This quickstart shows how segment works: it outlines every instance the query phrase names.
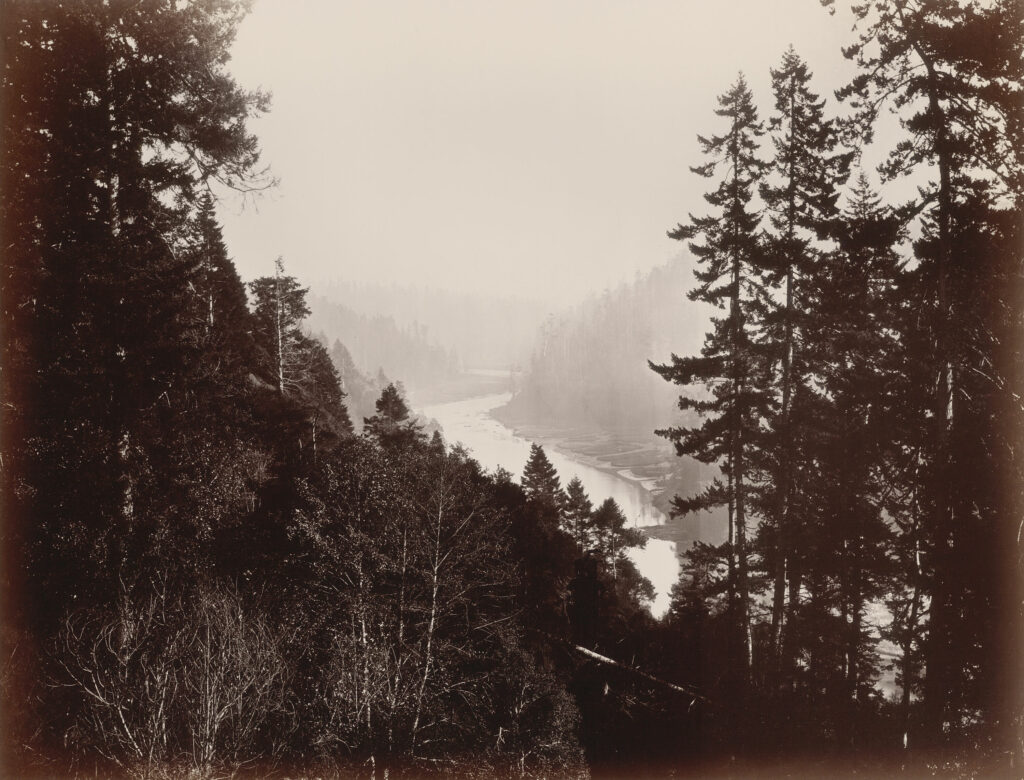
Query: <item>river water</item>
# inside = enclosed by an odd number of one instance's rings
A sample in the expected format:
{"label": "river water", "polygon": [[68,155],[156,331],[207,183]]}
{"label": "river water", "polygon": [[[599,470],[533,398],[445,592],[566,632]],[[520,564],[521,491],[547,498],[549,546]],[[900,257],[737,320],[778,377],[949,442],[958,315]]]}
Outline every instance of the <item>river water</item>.
{"label": "river water", "polygon": [[[419,410],[424,415],[437,421],[443,429],[445,439],[449,444],[462,443],[480,464],[491,471],[501,466],[517,476],[521,475],[529,455],[531,442],[517,435],[510,429],[490,416],[491,411],[507,403],[511,397],[511,393],[499,393],[427,406]],[[575,476],[579,478],[595,507],[609,496],[617,502],[629,522],[638,527],[664,523],[665,515],[653,506],[651,494],[640,482],[618,473],[597,468],[570,453],[547,448],[546,453],[556,469],[564,486]],[[649,539],[644,549],[632,549],[629,555],[643,575],[652,581],[657,595],[650,606],[655,617],[661,617],[668,609],[671,589],[680,575],[675,542]]]}

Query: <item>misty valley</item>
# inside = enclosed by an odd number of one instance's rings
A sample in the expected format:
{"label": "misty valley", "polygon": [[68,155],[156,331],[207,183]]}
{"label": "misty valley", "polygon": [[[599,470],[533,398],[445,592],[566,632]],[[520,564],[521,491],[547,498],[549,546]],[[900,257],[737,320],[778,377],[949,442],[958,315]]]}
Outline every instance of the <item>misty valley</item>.
{"label": "misty valley", "polygon": [[0,510],[0,772],[4,777],[257,778],[1013,777],[1024,767],[1024,11],[1020,0],[896,0],[747,3],[274,3],[269,0],[7,0],[0,4],[3,115],[0,139]]}
{"label": "misty valley", "polygon": [[[712,510],[684,520],[669,520],[672,495],[699,492],[717,472],[690,458],[676,459],[671,446],[653,432],[674,422],[672,389],[646,366],[647,355],[669,355],[666,334],[689,332],[692,341],[704,325],[698,310],[680,308],[691,273],[682,257],[628,284],[585,302],[576,313],[555,316],[528,302],[462,296],[453,307],[450,297],[430,290],[336,286],[325,297],[314,296],[305,328],[329,349],[339,372],[348,407],[356,422],[373,414],[376,398],[392,376],[399,378],[426,430],[439,430],[447,442],[463,445],[483,467],[521,473],[528,459],[530,442],[544,444],[548,456],[565,483],[577,476],[590,496],[614,499],[632,527],[642,528],[649,542],[628,552],[643,575],[655,586],[654,614],[661,617],[668,609],[670,591],[678,578],[677,548],[686,549],[695,541],[721,544],[727,534],[725,513]],[[592,326],[600,318],[600,335],[591,335],[588,352],[618,348],[597,365],[587,354],[588,373],[557,363],[565,374],[554,379],[545,375],[530,358],[548,351],[555,334]],[[592,384],[593,375],[601,370],[611,380]],[[476,367],[461,356],[477,361],[488,360],[492,368]],[[437,333],[449,334],[444,344]]]}

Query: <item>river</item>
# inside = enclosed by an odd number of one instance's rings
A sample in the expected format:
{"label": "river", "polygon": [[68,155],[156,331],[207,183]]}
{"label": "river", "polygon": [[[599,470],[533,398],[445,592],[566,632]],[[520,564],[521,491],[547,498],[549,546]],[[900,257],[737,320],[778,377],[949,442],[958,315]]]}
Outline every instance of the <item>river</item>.
{"label": "river", "polygon": [[[531,442],[517,435],[510,429],[490,416],[490,412],[508,402],[511,393],[497,393],[426,406],[419,410],[424,415],[437,421],[442,427],[445,439],[449,444],[462,443],[483,467],[493,470],[501,466],[515,475],[521,475],[529,455]],[[630,523],[637,527],[663,524],[665,515],[653,506],[651,494],[640,482],[618,473],[597,468],[568,452],[546,449],[546,453],[556,469],[564,486],[575,476],[579,478],[595,507],[609,496],[617,502]],[[641,573],[652,582],[657,593],[650,607],[653,615],[660,618],[668,609],[671,589],[680,575],[675,542],[649,538],[644,549],[632,549],[629,554]]]}

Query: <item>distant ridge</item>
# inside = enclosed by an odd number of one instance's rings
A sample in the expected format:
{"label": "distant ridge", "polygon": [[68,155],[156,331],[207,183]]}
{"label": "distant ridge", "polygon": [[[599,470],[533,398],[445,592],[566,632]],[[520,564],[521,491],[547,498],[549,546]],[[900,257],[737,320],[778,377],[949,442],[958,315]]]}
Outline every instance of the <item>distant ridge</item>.
{"label": "distant ridge", "polygon": [[[528,360],[537,330],[553,308],[546,304],[515,296],[479,295],[405,284],[374,284],[335,280],[317,284],[319,301],[341,304],[356,313],[368,317],[391,317],[399,328],[425,328],[431,339],[456,353],[464,366],[476,368],[507,368]],[[314,300],[311,305],[316,314],[318,300]]]}

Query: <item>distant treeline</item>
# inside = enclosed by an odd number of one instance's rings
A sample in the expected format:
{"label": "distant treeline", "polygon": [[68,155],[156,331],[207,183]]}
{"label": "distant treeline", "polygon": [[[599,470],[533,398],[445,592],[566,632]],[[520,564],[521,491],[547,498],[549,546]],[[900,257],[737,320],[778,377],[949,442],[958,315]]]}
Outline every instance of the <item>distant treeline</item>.
{"label": "distant treeline", "polygon": [[[427,288],[398,283],[387,285],[360,283],[341,280],[327,283],[317,290],[324,300],[340,304],[370,320],[381,316],[394,319],[400,328],[419,327],[458,356],[465,368],[505,369],[511,366],[524,364],[528,358],[533,340],[549,308],[534,301],[499,295],[477,295],[440,288]],[[319,300],[313,299],[314,318],[319,315]],[[366,365],[366,370],[375,370],[373,366]]]}
{"label": "distant treeline", "polygon": [[412,389],[433,386],[458,374],[462,367],[455,349],[441,347],[423,324],[416,323],[400,326],[392,316],[360,314],[347,306],[316,295],[310,295],[311,312],[306,322],[309,330],[323,335],[324,343],[332,345],[337,340],[343,344],[355,365],[363,372],[372,375],[382,373],[386,376],[399,377]]}
{"label": "distant treeline", "polygon": [[559,425],[575,425],[614,431],[649,431],[679,422],[680,416],[672,410],[675,392],[649,370],[648,361],[658,356],[665,357],[688,342],[698,349],[711,309],[685,303],[685,297],[692,283],[692,265],[681,257],[600,296],[589,299],[567,315],[549,318],[539,331],[528,367],[506,411],[512,419]]}

